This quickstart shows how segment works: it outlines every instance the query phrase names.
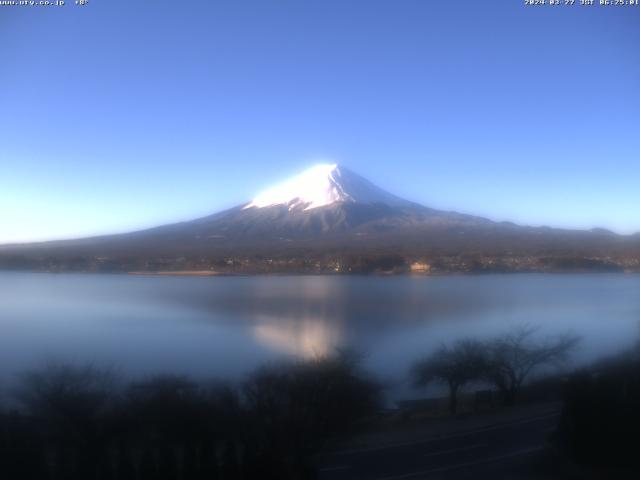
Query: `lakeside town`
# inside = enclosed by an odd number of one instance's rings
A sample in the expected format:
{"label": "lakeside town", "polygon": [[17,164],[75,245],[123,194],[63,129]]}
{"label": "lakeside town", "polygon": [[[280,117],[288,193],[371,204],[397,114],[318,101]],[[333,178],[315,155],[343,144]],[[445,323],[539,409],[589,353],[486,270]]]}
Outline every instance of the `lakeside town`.
{"label": "lakeside town", "polygon": [[542,273],[585,272],[640,273],[640,259],[624,257],[534,256],[496,256],[476,255],[413,257],[399,254],[332,255],[293,257],[286,256],[274,257],[258,255],[254,256],[202,257],[192,256],[140,258],[122,258],[102,256],[61,258],[44,256],[27,258],[15,255],[0,258],[0,268],[6,270],[18,270],[54,272],[117,273],[202,275],[305,274],[375,274],[398,275],[406,274],[426,275],[497,273]]}

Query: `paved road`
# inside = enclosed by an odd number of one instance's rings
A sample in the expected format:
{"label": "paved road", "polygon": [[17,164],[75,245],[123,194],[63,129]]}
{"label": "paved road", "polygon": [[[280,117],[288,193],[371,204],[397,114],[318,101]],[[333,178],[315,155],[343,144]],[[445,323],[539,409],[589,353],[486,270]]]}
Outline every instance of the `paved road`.
{"label": "paved road", "polygon": [[483,427],[441,435],[437,437],[417,439],[398,443],[338,451],[320,458],[319,476],[320,480],[341,480],[351,479],[374,480],[449,479],[475,479],[538,478],[533,471],[557,422],[559,413],[554,410]]}

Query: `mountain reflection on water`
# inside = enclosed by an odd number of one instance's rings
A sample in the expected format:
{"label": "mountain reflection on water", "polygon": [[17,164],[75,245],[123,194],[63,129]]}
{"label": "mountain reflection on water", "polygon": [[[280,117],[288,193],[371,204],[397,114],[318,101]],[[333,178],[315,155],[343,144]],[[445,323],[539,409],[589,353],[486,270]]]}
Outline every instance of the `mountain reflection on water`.
{"label": "mountain reflection on water", "polygon": [[304,317],[297,320],[285,320],[263,316],[256,319],[258,323],[253,330],[256,338],[262,343],[278,351],[306,359],[319,358],[329,355],[342,345],[342,332],[339,324],[326,321],[319,317]]}
{"label": "mountain reflection on water", "polygon": [[637,339],[640,316],[640,276],[605,274],[569,275],[500,275],[433,277],[285,276],[196,278],[112,275],[1,273],[0,278],[0,383],[13,378],[15,374],[49,359],[83,361],[117,366],[125,375],[147,375],[158,371],[189,374],[201,378],[240,378],[260,364],[294,357],[307,358],[329,354],[337,347],[351,347],[365,354],[366,368],[407,393],[406,375],[409,364],[446,342],[463,337],[486,337],[498,334],[517,324],[527,323],[540,326],[541,334],[550,335],[571,330],[584,338],[573,360],[583,362],[632,344]]}

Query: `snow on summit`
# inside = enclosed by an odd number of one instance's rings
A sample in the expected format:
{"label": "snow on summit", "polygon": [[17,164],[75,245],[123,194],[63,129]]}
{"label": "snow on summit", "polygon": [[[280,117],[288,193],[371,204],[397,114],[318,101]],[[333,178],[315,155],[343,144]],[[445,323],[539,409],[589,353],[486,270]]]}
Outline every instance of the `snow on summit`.
{"label": "snow on summit", "polygon": [[302,206],[305,211],[341,202],[374,203],[384,203],[390,205],[399,205],[409,203],[377,187],[364,178],[337,164],[320,164],[306,170],[300,174],[260,194],[242,209],[255,207],[260,208],[279,205],[287,205],[290,210]]}
{"label": "snow on summit", "polygon": [[334,175],[338,170],[338,166],[334,164],[319,164],[290,179],[260,194],[243,208],[256,207],[260,208],[277,205],[289,205],[290,209],[304,205],[307,210],[331,204],[345,199],[345,195],[340,186],[334,179]]}

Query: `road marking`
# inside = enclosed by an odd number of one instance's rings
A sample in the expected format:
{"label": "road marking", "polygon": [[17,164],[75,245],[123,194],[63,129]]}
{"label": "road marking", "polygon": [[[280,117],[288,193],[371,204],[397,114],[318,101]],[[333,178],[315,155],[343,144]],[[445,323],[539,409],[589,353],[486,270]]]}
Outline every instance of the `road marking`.
{"label": "road marking", "polygon": [[559,411],[550,414],[492,426],[484,427],[444,436],[436,436],[426,439],[414,441],[402,442],[374,447],[368,447],[345,450],[333,452],[328,452],[321,456],[339,456],[362,453],[374,452],[389,449],[425,444],[450,439],[474,435],[481,433],[503,429],[510,427],[552,418],[560,415]]}
{"label": "road marking", "polygon": [[393,476],[381,477],[375,480],[397,480],[408,479],[432,474],[445,472],[458,469],[480,465],[502,461],[517,457],[526,455],[540,451],[544,449],[544,447],[532,447],[507,454],[486,459],[437,468]]}
{"label": "road marking", "polygon": [[474,445],[451,449],[425,454],[424,457],[431,457],[449,454],[454,453],[462,452],[487,446],[487,444],[476,444]]}

